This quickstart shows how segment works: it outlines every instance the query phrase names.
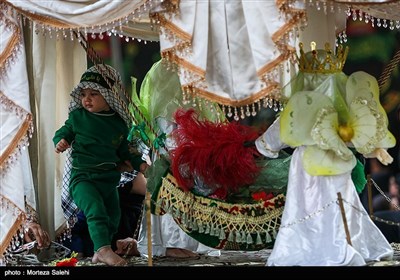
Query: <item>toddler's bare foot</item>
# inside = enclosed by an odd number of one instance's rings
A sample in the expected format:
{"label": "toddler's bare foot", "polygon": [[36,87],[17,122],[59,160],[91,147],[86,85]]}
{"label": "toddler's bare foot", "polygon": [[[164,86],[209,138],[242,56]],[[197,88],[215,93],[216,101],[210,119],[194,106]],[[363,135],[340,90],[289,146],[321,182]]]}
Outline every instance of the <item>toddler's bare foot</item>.
{"label": "toddler's bare foot", "polygon": [[104,246],[97,250],[94,255],[91,262],[96,263],[101,262],[106,264],[110,266],[123,266],[127,264],[126,260],[125,260],[115,253],[111,248],[111,246]]}
{"label": "toddler's bare foot", "polygon": [[198,257],[199,255],[198,253],[185,249],[183,249],[181,248],[180,250],[189,257]]}
{"label": "toddler's bare foot", "polygon": [[166,255],[167,257],[180,258],[187,258],[196,257],[199,255],[191,251],[185,249],[177,248],[167,248],[166,251]]}
{"label": "toddler's bare foot", "polygon": [[116,254],[123,255],[136,256],[140,256],[140,253],[137,248],[137,241],[134,239],[130,237],[127,238],[118,240],[117,239],[116,244],[117,249],[115,252]]}

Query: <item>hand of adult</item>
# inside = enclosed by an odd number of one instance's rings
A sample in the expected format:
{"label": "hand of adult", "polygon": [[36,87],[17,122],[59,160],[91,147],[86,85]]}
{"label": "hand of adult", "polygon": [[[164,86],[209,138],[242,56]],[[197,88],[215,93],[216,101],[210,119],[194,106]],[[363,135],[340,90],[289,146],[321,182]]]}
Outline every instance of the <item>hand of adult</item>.
{"label": "hand of adult", "polygon": [[46,231],[42,229],[42,227],[38,224],[34,222],[28,222],[27,225],[27,230],[25,233],[24,238],[26,242],[33,242],[35,239],[38,245],[38,248],[44,248],[49,246],[51,242],[49,235]]}
{"label": "hand of adult", "polygon": [[149,164],[147,163],[142,163],[140,166],[140,170],[139,171],[144,174],[145,174],[146,170],[149,168]]}
{"label": "hand of adult", "polygon": [[119,163],[117,167],[117,170],[122,173],[123,172],[132,172],[134,170],[130,162],[128,161],[130,160],[126,160],[126,161]]}

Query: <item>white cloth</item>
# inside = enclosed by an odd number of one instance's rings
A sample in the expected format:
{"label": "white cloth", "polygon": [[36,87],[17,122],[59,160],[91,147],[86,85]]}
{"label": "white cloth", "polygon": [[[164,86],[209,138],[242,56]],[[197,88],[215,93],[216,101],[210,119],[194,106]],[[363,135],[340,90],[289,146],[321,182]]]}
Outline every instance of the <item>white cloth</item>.
{"label": "white cloth", "polygon": [[[373,17],[381,19],[394,20],[400,20],[399,10],[400,8],[400,2],[397,1],[382,0],[378,1],[365,0],[361,2],[359,6],[358,3],[351,3],[352,11],[357,11],[362,12],[369,16],[370,18]],[[357,2],[356,0],[351,2]]]}
{"label": "white cloth", "polygon": [[[218,255],[220,251],[204,245],[191,237],[178,226],[169,213],[162,216],[158,216],[151,214],[151,226],[152,232],[151,236],[152,240],[152,256],[166,256],[166,248],[179,248],[188,250],[202,254],[209,254]],[[148,256],[148,243],[147,238],[146,215],[144,215],[141,226],[138,239],[138,250],[142,256]]]}
{"label": "white cloth", "polygon": [[[149,7],[156,8],[161,4],[157,1],[135,0],[121,0],[117,1],[99,0],[84,0],[74,1],[56,0],[48,1],[26,0],[8,0],[12,5],[22,10],[24,15],[34,20],[40,30],[42,25],[49,26],[57,30],[62,28],[67,30],[72,27],[75,31],[78,26],[81,31],[95,33],[104,33],[112,31],[129,37],[138,38],[145,40],[158,41],[159,37],[157,29],[150,23],[149,16]],[[74,37],[68,30],[67,37]],[[147,8],[143,7],[147,4]]]}
{"label": "white cloth", "polygon": [[3,56],[0,60],[0,101],[0,195],[0,260],[13,238],[17,238],[26,214],[29,208],[29,212],[34,213],[36,209],[36,201],[28,149],[29,134],[33,131],[29,101],[29,88],[25,54],[23,37],[21,30],[22,26],[18,19],[16,14],[10,13],[0,10],[0,52]]}
{"label": "white cloth", "polygon": [[[351,178],[351,172],[335,176],[311,176],[306,173],[302,165],[302,154],[304,150],[304,145],[294,150],[291,161],[285,206],[279,231],[271,254],[267,261],[267,266],[361,266],[370,261],[375,261],[393,258],[393,250],[383,235],[369,217],[362,205]],[[256,142],[258,150],[263,154],[270,157],[274,157],[273,151],[278,151],[286,146],[279,140],[279,118],[273,124]],[[347,244],[345,229],[338,203],[338,195],[339,191],[344,201],[344,207],[352,245]]]}

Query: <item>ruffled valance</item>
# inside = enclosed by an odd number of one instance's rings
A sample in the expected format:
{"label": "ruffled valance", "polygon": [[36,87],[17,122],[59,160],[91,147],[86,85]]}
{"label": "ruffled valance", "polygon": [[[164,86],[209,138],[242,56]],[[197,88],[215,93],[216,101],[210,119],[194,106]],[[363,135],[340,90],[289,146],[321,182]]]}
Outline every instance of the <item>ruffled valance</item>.
{"label": "ruffled valance", "polygon": [[256,114],[261,105],[272,105],[277,106],[276,100],[279,100],[279,84],[285,62],[295,60],[295,46],[299,28],[305,24],[306,16],[303,4],[295,1],[197,1],[181,0],[178,14],[158,13],[151,15],[162,27],[160,31],[164,34],[160,37],[161,53],[163,58],[178,66],[179,75],[183,91],[183,100],[187,103],[192,102],[196,105],[198,97],[221,104],[229,117],[233,115],[235,119]]}
{"label": "ruffled valance", "polygon": [[174,6],[173,1],[166,1],[163,3],[159,1],[143,0],[107,1],[100,0],[94,1],[40,1],[28,0],[24,1],[10,0],[3,3],[2,9],[11,8],[17,10],[24,20],[28,20],[36,32],[59,38],[67,38],[74,39],[72,31],[81,32],[85,35],[89,33],[96,34],[101,38],[106,35],[125,36],[128,41],[133,38],[141,40],[158,41],[158,32],[156,28],[150,21],[148,16],[150,9],[155,9],[163,11],[170,9],[168,7]]}

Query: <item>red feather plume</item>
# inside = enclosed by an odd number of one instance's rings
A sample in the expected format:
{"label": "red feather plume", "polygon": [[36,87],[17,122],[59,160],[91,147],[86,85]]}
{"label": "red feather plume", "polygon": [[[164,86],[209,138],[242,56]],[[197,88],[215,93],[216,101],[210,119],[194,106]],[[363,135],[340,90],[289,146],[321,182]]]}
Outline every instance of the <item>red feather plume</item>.
{"label": "red feather plume", "polygon": [[255,156],[260,156],[254,145],[249,146],[245,146],[244,143],[254,141],[259,136],[256,130],[249,126],[242,125],[237,122],[214,123],[207,120],[200,120],[198,114],[192,109],[185,111],[179,108],[174,114],[177,129],[171,134],[176,143],[176,147],[171,152],[171,166],[173,175],[181,188],[187,191],[193,187],[195,176],[199,177],[207,186],[216,186],[224,189],[229,192],[235,192],[241,187],[253,183],[260,170],[255,161]]}

